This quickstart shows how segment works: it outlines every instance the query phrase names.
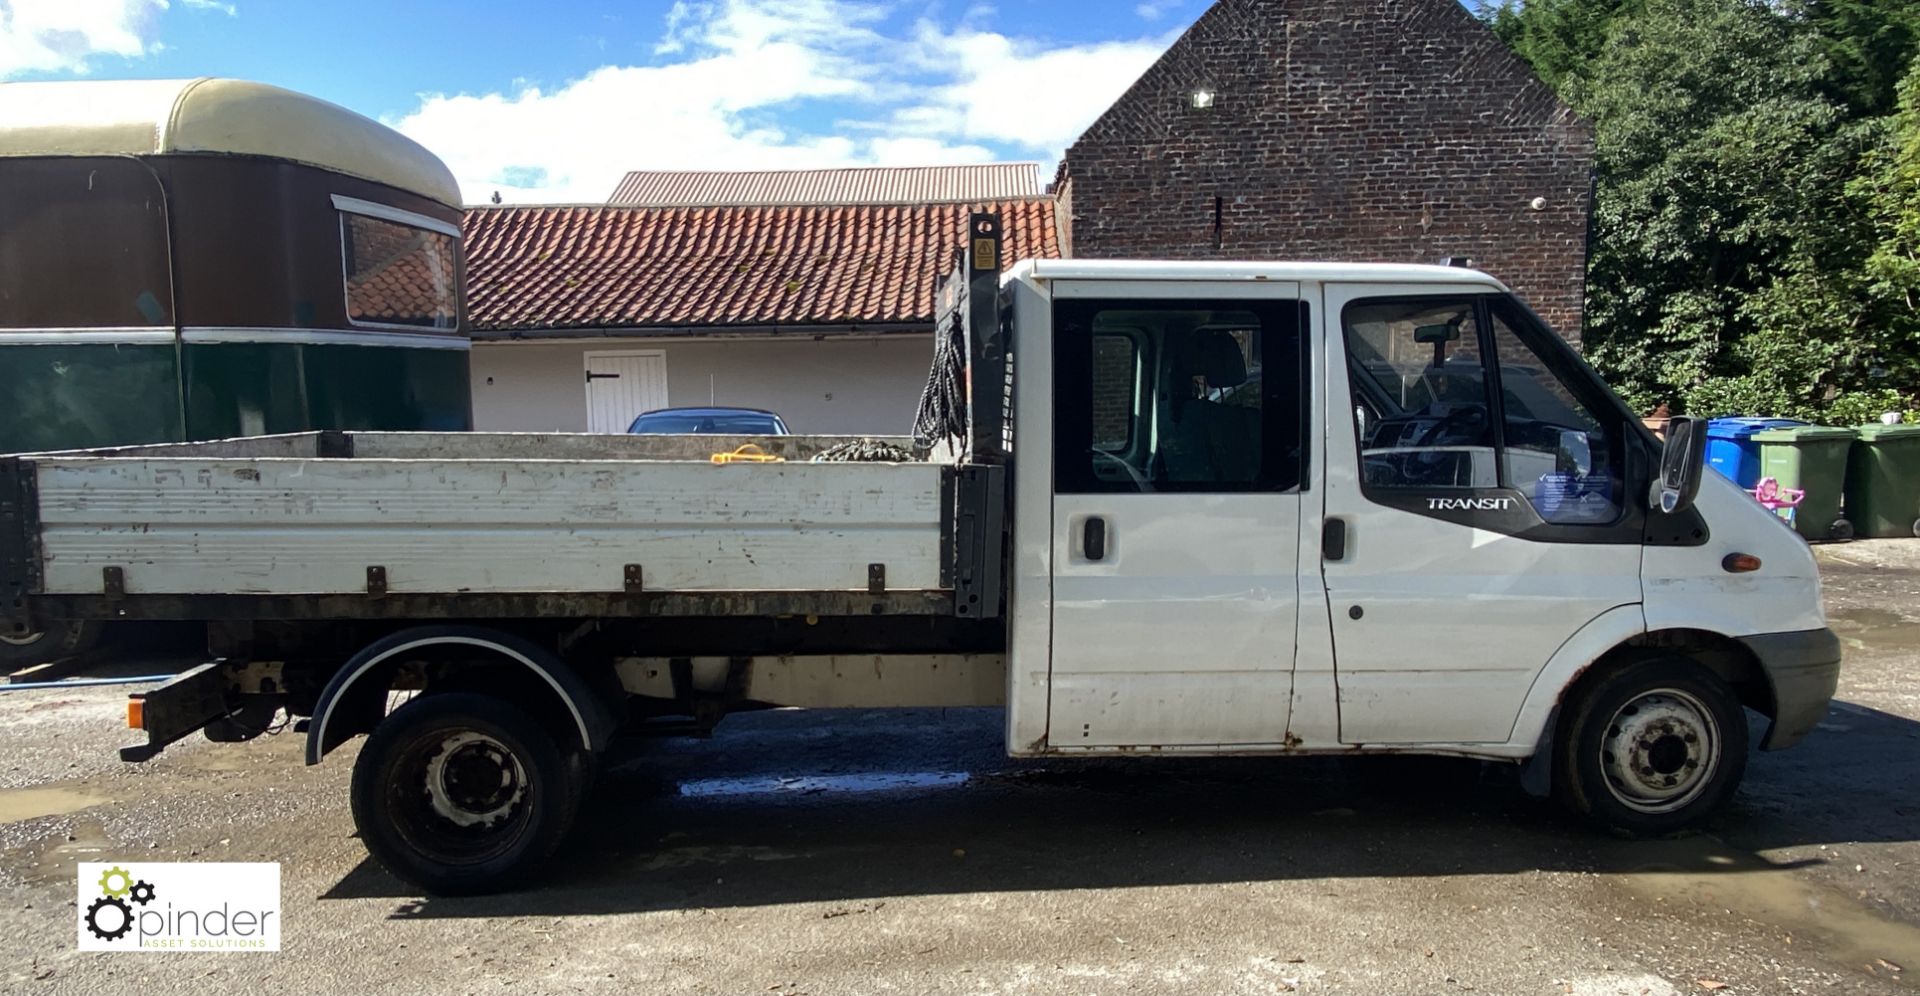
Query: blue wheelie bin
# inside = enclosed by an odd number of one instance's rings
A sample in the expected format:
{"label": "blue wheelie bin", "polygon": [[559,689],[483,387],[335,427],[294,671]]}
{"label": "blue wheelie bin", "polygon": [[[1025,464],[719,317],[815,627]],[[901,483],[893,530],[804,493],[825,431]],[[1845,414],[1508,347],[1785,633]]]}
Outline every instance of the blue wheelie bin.
{"label": "blue wheelie bin", "polygon": [[1707,429],[1707,459],[1710,466],[1746,490],[1753,490],[1762,475],[1760,444],[1752,438],[1758,433],[1773,429],[1798,427],[1807,423],[1788,419],[1748,417],[1724,417],[1710,420]]}

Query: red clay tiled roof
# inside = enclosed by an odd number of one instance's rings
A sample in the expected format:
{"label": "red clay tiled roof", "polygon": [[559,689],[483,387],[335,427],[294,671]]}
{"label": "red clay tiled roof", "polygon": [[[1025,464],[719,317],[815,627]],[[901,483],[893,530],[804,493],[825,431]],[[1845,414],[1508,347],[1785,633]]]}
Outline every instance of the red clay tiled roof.
{"label": "red clay tiled roof", "polygon": [[999,211],[1006,234],[1005,260],[1059,257],[1054,201],[1041,198],[986,203],[890,206],[572,207],[515,206],[470,208],[464,225],[468,308],[474,332],[582,329],[656,329],[933,323],[937,285],[954,266],[971,209]]}
{"label": "red clay tiled roof", "polygon": [[627,174],[608,203],[635,206],[922,204],[946,202],[973,202],[1042,196],[1044,192],[1036,162],[928,167],[873,167],[803,170],[733,171],[634,171]]}

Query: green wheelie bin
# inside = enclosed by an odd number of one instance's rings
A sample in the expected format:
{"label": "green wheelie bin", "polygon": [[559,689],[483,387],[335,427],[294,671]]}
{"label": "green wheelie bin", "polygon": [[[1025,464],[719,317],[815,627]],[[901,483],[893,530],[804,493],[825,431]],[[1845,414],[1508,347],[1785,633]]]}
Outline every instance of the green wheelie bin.
{"label": "green wheelie bin", "polygon": [[1858,534],[1869,537],[1920,537],[1920,424],[1878,425],[1860,426],[1849,456],[1846,479],[1846,511]]}
{"label": "green wheelie bin", "polygon": [[1802,490],[1805,496],[1793,510],[1792,523],[1796,531],[1809,540],[1848,539],[1853,533],[1847,520],[1842,517],[1841,507],[1849,453],[1856,436],[1853,429],[1822,426],[1802,425],[1764,430],[1752,436],[1759,449],[1760,478],[1774,478],[1781,488]]}

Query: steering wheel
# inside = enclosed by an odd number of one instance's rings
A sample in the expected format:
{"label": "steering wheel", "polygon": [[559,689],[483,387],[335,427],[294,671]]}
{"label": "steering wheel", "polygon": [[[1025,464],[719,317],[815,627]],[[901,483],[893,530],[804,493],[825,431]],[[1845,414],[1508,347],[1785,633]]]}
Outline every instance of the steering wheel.
{"label": "steering wheel", "polygon": [[1391,458],[1363,457],[1362,470],[1364,484],[1371,487],[1400,487],[1410,484],[1398,465]]}
{"label": "steering wheel", "polygon": [[1095,447],[1090,447],[1089,451],[1098,459],[1102,458],[1119,466],[1139,491],[1146,492],[1154,490],[1149,481],[1144,477],[1129,463],[1112,452]]}
{"label": "steering wheel", "polygon": [[1484,427],[1487,421],[1487,410],[1479,406],[1463,406],[1452,411],[1438,419],[1421,437],[1415,445],[1421,448],[1430,448],[1438,445],[1449,436],[1449,431],[1457,426],[1462,430],[1471,430],[1476,437],[1479,429]]}

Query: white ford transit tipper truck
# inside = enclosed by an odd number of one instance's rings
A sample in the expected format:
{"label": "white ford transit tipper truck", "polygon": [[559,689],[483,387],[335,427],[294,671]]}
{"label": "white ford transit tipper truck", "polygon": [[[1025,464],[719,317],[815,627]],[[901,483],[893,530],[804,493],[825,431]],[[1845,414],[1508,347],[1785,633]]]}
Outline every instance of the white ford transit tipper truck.
{"label": "white ford transit tipper truck", "polygon": [[1659,834],[1699,822],[1734,792],[1750,751],[1746,708],[1767,717],[1761,749],[1790,747],[1823,717],[1838,677],[1839,644],[1824,622],[1814,558],[1783,522],[1703,465],[1700,425],[1676,419],[1664,448],[1561,340],[1495,279],[1466,268],[1402,265],[1041,261],[1000,268],[997,219],[981,215],[949,284],[920,428],[948,457],[861,463],[732,463],[660,458],[647,438],[564,435],[328,433],[22,456],[0,461],[0,623],[18,633],[62,619],[193,619],[211,624],[214,660],[130,701],[128,720],[148,738],[122,755],[137,762],[197,729],[218,741],[257,736],[283,710],[305,730],[310,764],[362,733],[351,796],[361,838],[386,868],[436,893],[505,888],[554,849],[574,817],[597,753],[628,732],[699,730],[746,708],[1003,705],[1012,755],[1434,753],[1535,764],[1565,805],[1608,829]]}

